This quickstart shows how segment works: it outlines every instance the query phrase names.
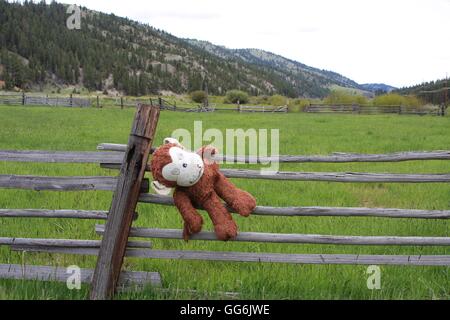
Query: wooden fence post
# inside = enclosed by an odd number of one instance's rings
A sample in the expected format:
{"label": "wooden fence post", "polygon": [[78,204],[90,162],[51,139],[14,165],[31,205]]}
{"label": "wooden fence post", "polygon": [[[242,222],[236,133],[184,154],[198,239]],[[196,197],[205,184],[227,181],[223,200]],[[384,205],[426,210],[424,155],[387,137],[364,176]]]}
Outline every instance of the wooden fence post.
{"label": "wooden fence post", "polygon": [[70,102],[70,107],[73,107],[73,96],[74,95],[70,94],[70,100],[69,104]]}
{"label": "wooden fence post", "polygon": [[123,101],[123,97],[120,97],[121,110],[122,109],[123,109],[124,106]]}
{"label": "wooden fence post", "polygon": [[101,107],[99,105],[99,98],[98,94],[96,99],[97,107],[97,108]]}
{"label": "wooden fence post", "polygon": [[161,97],[158,97],[158,102],[160,109],[163,109],[163,102]]}
{"label": "wooden fence post", "polygon": [[25,92],[22,92],[22,105],[25,105],[25,98],[26,100],[25,96]]}
{"label": "wooden fence post", "polygon": [[109,299],[113,296],[120,274],[129,234],[135,210],[140,193],[140,188],[145,172],[147,163],[155,133],[160,111],[158,107],[138,104],[137,110],[128,142],[127,150],[125,154],[117,184],[113,197],[110,212],[107,219],[105,232],[102,241],[91,287],[90,299],[97,300]]}

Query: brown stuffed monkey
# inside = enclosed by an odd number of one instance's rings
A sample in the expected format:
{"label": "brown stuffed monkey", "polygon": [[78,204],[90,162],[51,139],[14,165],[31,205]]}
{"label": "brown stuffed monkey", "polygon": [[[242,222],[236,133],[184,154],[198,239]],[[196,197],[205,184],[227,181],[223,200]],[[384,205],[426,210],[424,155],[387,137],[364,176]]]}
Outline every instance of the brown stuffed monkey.
{"label": "brown stuffed monkey", "polygon": [[221,197],[228,206],[241,215],[247,217],[256,208],[256,200],[252,195],[245,191],[239,189],[226,178],[219,170],[219,165],[211,159],[218,152],[216,148],[209,146],[205,146],[199,149],[197,153],[186,151],[176,139],[166,138],[165,143],[153,153],[151,163],[152,174],[155,181],[154,186],[158,189],[162,186],[175,189],[173,196],[175,204],[184,221],[183,239],[188,240],[190,235],[200,232],[203,224],[202,216],[196,211],[195,206],[201,207],[207,211],[213,223],[217,238],[224,241],[235,238],[237,234],[237,226],[229,212],[220,199]]}

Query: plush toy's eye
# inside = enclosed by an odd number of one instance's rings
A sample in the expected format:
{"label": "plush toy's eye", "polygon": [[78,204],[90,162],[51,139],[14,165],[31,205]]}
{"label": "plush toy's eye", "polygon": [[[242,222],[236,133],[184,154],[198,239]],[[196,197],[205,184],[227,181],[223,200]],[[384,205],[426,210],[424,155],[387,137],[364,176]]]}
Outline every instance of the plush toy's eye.
{"label": "plush toy's eye", "polygon": [[185,162],[183,165],[184,168],[187,168],[187,164]]}

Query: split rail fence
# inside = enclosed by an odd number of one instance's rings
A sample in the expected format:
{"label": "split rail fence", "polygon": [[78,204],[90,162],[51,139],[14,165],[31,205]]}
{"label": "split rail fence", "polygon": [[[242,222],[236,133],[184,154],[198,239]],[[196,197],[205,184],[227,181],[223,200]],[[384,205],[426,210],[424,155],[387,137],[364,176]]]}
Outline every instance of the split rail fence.
{"label": "split rail fence", "polygon": [[245,106],[243,105],[238,107],[238,111],[242,113],[245,112],[249,112],[268,113],[287,113],[288,111],[288,107],[286,106]]}
{"label": "split rail fence", "polygon": [[9,105],[39,105],[52,106],[75,107],[90,107],[91,103],[90,99],[73,97],[71,94],[69,97],[54,97],[44,96],[28,95],[24,93],[18,94],[0,94],[0,104]]}
{"label": "split rail fence", "polygon": [[[105,143],[99,145],[96,152],[26,151],[0,151],[0,161],[63,163],[98,163],[104,168],[120,169],[119,177],[46,177],[7,175],[0,175],[0,188],[65,191],[72,190],[114,190],[110,211],[31,209],[0,209],[0,218],[59,218],[105,220],[107,224],[95,224],[95,231],[102,236],[102,240],[40,239],[26,238],[0,238],[0,245],[10,246],[11,250],[69,254],[96,255],[98,259],[96,269],[83,271],[83,281],[91,283],[91,299],[109,299],[121,285],[142,285],[146,284],[161,285],[160,274],[153,272],[121,272],[124,257],[242,262],[271,262],[301,264],[318,264],[450,266],[450,255],[372,255],[350,254],[295,254],[252,252],[170,250],[157,250],[149,241],[129,241],[130,238],[182,239],[182,229],[138,228],[132,226],[132,222],[138,217],[135,211],[137,202],[170,206],[174,205],[172,197],[148,193],[148,183],[143,174],[149,170],[148,159],[153,150],[152,145],[159,115],[159,108],[140,104],[137,110],[128,145]],[[450,236],[357,236],[247,232],[240,232],[234,241],[307,244],[409,246],[450,246]],[[450,174],[339,173],[309,172],[278,172],[262,176],[259,170],[222,169],[227,177],[236,178],[311,181],[397,183],[450,183]],[[254,210],[253,215],[285,217],[321,216],[338,217],[377,217],[401,219],[407,218],[424,219],[450,219],[450,210],[432,210],[381,208],[337,207],[281,207],[259,206]],[[292,163],[313,162],[341,163],[346,162],[396,162],[416,160],[450,160],[450,151],[432,151],[428,152],[403,152],[388,154],[355,154],[339,153],[323,156],[288,155],[279,157],[279,161]],[[66,280],[61,268],[38,266],[0,265],[0,278],[16,279]],[[249,157],[232,157],[220,155],[216,159],[245,163],[259,163],[268,159]],[[193,236],[191,240],[216,241],[215,233],[204,231]]]}
{"label": "split rail fence", "polygon": [[336,104],[332,105],[314,104],[310,104],[303,109],[304,112],[311,113],[333,113],[356,114],[388,114],[411,115],[428,115],[445,116],[445,110],[444,106],[434,107],[417,107],[398,105],[390,105],[376,106],[353,104]]}

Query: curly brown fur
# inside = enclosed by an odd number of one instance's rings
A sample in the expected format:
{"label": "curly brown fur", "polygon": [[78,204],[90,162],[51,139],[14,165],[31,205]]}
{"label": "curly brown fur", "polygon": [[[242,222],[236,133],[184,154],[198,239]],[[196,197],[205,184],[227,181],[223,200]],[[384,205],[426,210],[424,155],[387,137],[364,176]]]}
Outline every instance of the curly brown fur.
{"label": "curly brown fur", "polygon": [[214,226],[215,232],[218,239],[224,241],[235,238],[237,235],[238,228],[231,215],[220,200],[221,197],[233,210],[243,216],[247,216],[256,208],[256,200],[252,195],[245,191],[239,189],[224,176],[219,170],[218,164],[212,161],[210,156],[216,154],[216,149],[209,147],[203,147],[197,153],[202,156],[204,163],[204,172],[201,178],[195,185],[188,187],[182,187],[174,185],[176,183],[165,180],[162,175],[162,168],[172,161],[168,150],[176,144],[166,144],[156,150],[153,155],[151,165],[154,179],[168,187],[175,187],[174,198],[175,205],[180,212],[184,221],[183,239],[188,240],[191,235],[200,232],[203,224],[203,220],[196,210],[195,205],[204,208],[208,213]]}

